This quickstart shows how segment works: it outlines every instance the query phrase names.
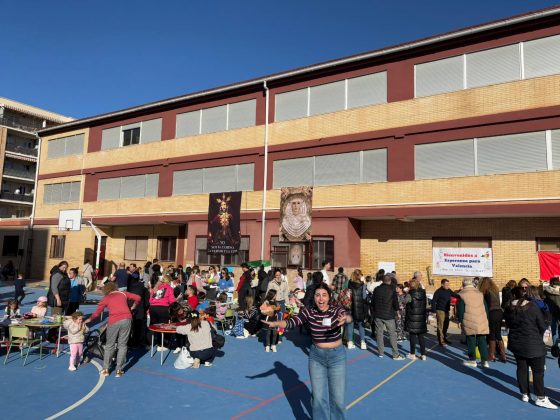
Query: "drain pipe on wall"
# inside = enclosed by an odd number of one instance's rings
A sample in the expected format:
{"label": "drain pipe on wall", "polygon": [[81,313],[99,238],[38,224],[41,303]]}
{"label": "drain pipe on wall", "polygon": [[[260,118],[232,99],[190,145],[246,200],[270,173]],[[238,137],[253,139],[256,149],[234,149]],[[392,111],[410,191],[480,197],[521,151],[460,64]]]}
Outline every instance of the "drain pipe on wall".
{"label": "drain pipe on wall", "polygon": [[269,117],[269,91],[266,80],[262,82],[265,93],[265,124],[264,147],[264,163],[263,186],[262,204],[261,231],[261,242],[260,259],[264,260],[265,229],[266,217],[266,201],[267,195],[268,161],[268,139]]}
{"label": "drain pipe on wall", "polygon": [[42,140],[40,136],[37,136],[38,146],[38,150],[36,168],[36,172],[34,180],[34,188],[33,195],[32,210],[31,215],[29,221],[29,236],[27,240],[27,245],[24,241],[25,248],[25,278],[31,278],[31,264],[32,256],[33,238],[34,222],[36,205],[38,186],[39,167],[40,167],[41,150]]}

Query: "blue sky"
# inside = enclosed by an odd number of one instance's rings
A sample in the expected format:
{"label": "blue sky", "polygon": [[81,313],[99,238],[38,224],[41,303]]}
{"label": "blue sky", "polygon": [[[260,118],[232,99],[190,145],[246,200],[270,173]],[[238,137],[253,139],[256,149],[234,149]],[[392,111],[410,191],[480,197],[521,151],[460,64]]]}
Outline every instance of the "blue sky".
{"label": "blue sky", "polygon": [[89,1],[63,0],[36,1],[28,0],[0,0],[1,31],[0,52],[0,95],[74,117],[85,117],[235,82],[404,42],[555,5],[554,1],[531,0],[457,1],[447,0],[401,1],[261,0],[154,1],[136,0]]}

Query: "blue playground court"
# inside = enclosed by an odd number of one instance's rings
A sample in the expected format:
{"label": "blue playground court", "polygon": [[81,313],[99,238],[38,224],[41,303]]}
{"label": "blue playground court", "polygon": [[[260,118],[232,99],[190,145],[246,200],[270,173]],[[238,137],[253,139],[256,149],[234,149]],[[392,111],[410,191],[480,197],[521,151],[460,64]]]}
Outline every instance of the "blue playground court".
{"label": "blue playground court", "polygon": [[[95,360],[73,372],[67,371],[69,354],[63,354],[58,359],[51,354],[39,361],[38,353],[31,353],[24,368],[18,354],[12,355],[6,365],[0,364],[0,382],[3,416],[24,419],[66,418],[77,419],[153,418],[174,416],[195,419],[245,419],[310,418],[311,397],[306,355],[311,339],[290,331],[276,353],[265,353],[263,344],[255,337],[243,340],[227,337],[223,351],[211,368],[177,370],[172,366],[176,355],[168,354],[162,367],[157,353],[152,359],[146,350],[130,351],[125,376],[116,379],[113,372],[107,379],[99,375],[100,361]],[[436,346],[434,336],[428,338],[428,361],[393,361],[386,345],[386,357],[377,358],[375,341],[368,337],[368,351],[348,350],[347,393],[347,419],[400,418],[431,419],[438,418],[469,419],[473,418],[492,419],[557,419],[560,412],[537,407],[532,403],[524,403],[520,400],[515,378],[515,366],[511,361],[506,364],[492,363],[490,369],[468,368],[463,366],[464,349],[455,336],[453,346],[445,349]],[[548,357],[545,379],[548,395],[554,403],[560,403],[560,370],[556,359]],[[22,312],[28,311],[40,295],[45,294],[44,289],[28,289]],[[0,287],[0,309],[4,309],[6,301],[12,296],[13,288]],[[94,309],[94,305],[83,305],[80,309],[89,315]],[[403,356],[408,350],[408,343],[403,343]],[[5,353],[2,349],[2,364]]]}

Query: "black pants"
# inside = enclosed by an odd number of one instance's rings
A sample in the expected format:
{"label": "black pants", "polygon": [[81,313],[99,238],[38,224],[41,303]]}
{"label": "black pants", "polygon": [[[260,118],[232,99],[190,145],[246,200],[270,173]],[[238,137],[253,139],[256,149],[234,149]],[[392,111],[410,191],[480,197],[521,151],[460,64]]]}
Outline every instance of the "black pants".
{"label": "black pants", "polygon": [[493,310],[489,312],[489,330],[488,341],[502,341],[501,332],[501,326],[503,315],[502,310]]}
{"label": "black pants", "polygon": [[517,366],[517,379],[519,388],[521,393],[529,395],[529,367],[531,368],[533,376],[533,381],[534,393],[541,398],[545,396],[544,382],[544,378],[545,356],[534,358],[527,358],[515,355]]}
{"label": "black pants", "polygon": [[80,302],[69,302],[67,308],[65,312],[66,315],[71,315],[79,309]]}
{"label": "black pants", "polygon": [[266,328],[265,331],[265,345],[268,347],[272,345],[276,345],[277,342],[278,330],[277,328]]}
{"label": "black pants", "polygon": [[[150,325],[162,323],[168,323],[170,320],[169,307],[165,306],[150,306]],[[164,346],[163,342],[159,345]],[[149,332],[152,334],[154,333]],[[150,339],[151,341],[151,336]]]}
{"label": "black pants", "polygon": [[191,351],[190,353],[193,358],[197,358],[198,359],[202,362],[208,362],[212,363],[216,355],[216,349],[214,347],[206,349],[197,351]]}
{"label": "black pants", "polygon": [[420,346],[420,351],[421,355],[426,355],[425,336],[425,334],[419,334],[409,333],[410,349],[410,354],[415,354],[416,348],[416,343],[418,342]]}
{"label": "black pants", "polygon": [[19,305],[20,303],[20,306],[25,296],[25,293],[16,293],[15,298]]}
{"label": "black pants", "polygon": [[132,332],[129,345],[132,347],[138,347],[147,345],[146,344],[147,328],[147,322],[145,318],[137,319],[133,317],[132,324]]}

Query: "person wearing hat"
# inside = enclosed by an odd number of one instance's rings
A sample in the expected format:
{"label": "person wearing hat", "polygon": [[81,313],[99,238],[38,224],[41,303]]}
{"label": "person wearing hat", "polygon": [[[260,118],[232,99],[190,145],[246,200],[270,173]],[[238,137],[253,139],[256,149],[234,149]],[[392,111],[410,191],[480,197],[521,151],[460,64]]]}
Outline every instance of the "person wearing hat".
{"label": "person wearing hat", "polygon": [[33,306],[30,313],[35,317],[41,318],[46,316],[48,308],[47,301],[47,297],[45,296],[40,296],[37,300],[37,305]]}

